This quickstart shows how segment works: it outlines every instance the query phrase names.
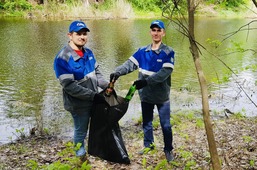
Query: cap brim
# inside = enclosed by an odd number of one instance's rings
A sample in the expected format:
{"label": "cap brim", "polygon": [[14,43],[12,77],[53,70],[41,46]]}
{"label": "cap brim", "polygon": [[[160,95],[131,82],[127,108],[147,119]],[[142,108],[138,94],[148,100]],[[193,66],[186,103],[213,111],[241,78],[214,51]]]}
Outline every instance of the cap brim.
{"label": "cap brim", "polygon": [[160,26],[161,25],[156,24],[152,24],[150,27],[151,29],[155,27],[157,27],[161,29],[165,29]]}
{"label": "cap brim", "polygon": [[90,31],[88,28],[84,27],[78,27],[78,28],[73,30],[73,32],[78,32],[83,29],[85,29],[87,32],[91,32]]}

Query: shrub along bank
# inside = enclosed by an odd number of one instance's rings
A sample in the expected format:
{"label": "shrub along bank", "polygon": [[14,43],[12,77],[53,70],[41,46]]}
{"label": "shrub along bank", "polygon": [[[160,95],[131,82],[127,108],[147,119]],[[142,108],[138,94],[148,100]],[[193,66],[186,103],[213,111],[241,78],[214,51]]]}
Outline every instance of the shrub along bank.
{"label": "shrub along bank", "polygon": [[[97,0],[99,1],[91,0],[66,0],[68,1],[51,0],[47,1],[39,0],[34,1],[30,0],[18,0],[12,1],[6,0],[2,0],[0,3],[0,15],[5,16],[22,17],[27,18],[57,20],[77,18],[83,19],[84,18],[106,18],[110,19],[121,18],[136,18],[157,17],[161,17],[162,13],[162,9],[168,7],[172,8],[174,5],[171,3],[164,4],[162,1],[156,0]],[[204,0],[199,6],[197,13],[198,15],[211,16],[239,16],[243,17],[247,16],[245,11],[250,11],[251,7],[254,4],[250,1],[244,0]],[[187,11],[186,2],[179,7],[183,11]]]}

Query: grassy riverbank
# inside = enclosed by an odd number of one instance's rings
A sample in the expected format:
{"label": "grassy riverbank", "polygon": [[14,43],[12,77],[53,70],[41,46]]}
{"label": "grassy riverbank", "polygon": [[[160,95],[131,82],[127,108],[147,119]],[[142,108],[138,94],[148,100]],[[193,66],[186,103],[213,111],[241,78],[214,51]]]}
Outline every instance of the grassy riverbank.
{"label": "grassy riverbank", "polygon": [[[151,8],[153,9],[135,7],[132,4],[125,0],[110,1],[106,1],[106,3],[86,3],[86,1],[68,1],[65,3],[58,3],[54,1],[46,1],[45,4],[41,4],[39,5],[32,1],[28,2],[26,1],[18,0],[12,3],[3,5],[4,9],[0,14],[1,16],[12,17],[20,17],[32,19],[45,20],[62,20],[85,19],[122,19],[145,18],[158,18],[162,17],[162,9],[157,6]],[[253,3],[249,2],[246,4],[240,5],[237,7],[224,7],[219,4],[208,4],[203,2],[199,5],[197,9],[196,16],[219,17],[226,17],[253,18],[257,16],[257,10]]]}
{"label": "grassy riverbank", "polygon": [[[156,146],[156,150],[146,155],[141,156],[135,153],[142,148],[143,138],[140,121],[127,123],[126,126],[121,127],[122,132],[126,147],[131,160],[131,165],[125,165],[108,162],[92,156],[88,156],[89,163],[84,163],[83,166],[79,160],[75,158],[71,146],[71,142],[61,140],[56,137],[50,136],[34,136],[28,137],[11,144],[0,146],[0,169],[4,170],[15,169],[57,169],[61,167],[65,169],[87,169],[102,170],[121,169],[125,170],[138,169],[156,170],[163,169],[172,169],[176,170],[187,169],[210,169],[210,155],[208,151],[208,146],[203,121],[200,113],[181,113],[173,114],[172,117],[174,140],[174,148],[175,160],[169,164],[165,161],[165,157],[162,150],[163,144],[161,129],[157,119],[154,123],[155,130],[154,131]],[[257,117],[247,118],[239,114],[235,114],[228,118],[221,114],[218,120],[213,121],[213,125],[217,147],[223,170],[237,169],[238,170],[252,170],[257,169]]]}

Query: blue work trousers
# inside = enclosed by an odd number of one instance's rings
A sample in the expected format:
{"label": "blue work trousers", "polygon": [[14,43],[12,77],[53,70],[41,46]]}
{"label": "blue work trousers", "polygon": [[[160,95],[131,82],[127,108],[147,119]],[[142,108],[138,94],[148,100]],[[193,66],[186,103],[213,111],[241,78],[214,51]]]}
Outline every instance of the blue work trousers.
{"label": "blue work trousers", "polygon": [[150,145],[154,143],[153,131],[153,127],[152,125],[154,114],[153,116],[154,110],[154,106],[156,105],[158,110],[160,122],[163,134],[164,144],[164,150],[167,151],[171,151],[173,148],[172,144],[173,138],[172,133],[172,129],[170,121],[170,101],[167,101],[167,102],[160,104],[152,104],[144,102],[141,102],[142,112],[143,123],[144,139],[144,146],[146,147],[150,147]]}
{"label": "blue work trousers", "polygon": [[74,140],[75,146],[77,143],[81,143],[83,148],[84,146],[84,141],[87,135],[88,128],[90,116],[90,112],[88,111],[84,111],[86,112],[81,112],[71,113],[73,118],[74,124]]}

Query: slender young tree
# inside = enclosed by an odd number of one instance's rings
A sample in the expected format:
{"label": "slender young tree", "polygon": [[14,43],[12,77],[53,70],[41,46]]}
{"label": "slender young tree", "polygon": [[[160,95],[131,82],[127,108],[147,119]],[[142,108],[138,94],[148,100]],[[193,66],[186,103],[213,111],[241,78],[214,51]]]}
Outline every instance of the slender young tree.
{"label": "slender young tree", "polygon": [[[181,4],[183,5],[187,5],[188,21],[182,16],[175,20],[177,21],[171,20],[174,22],[178,25],[180,29],[179,29],[181,33],[185,35],[188,39],[190,43],[190,51],[192,55],[197,74],[201,90],[202,100],[202,105],[203,119],[204,121],[208,144],[211,157],[212,168],[215,170],[220,170],[221,166],[218,154],[215,140],[209,111],[209,106],[208,93],[206,80],[202,68],[200,60],[200,50],[199,50],[197,42],[195,38],[194,14],[198,4],[197,0],[187,0],[187,4]],[[164,11],[164,13],[169,14],[168,18],[172,20],[172,14],[176,11],[174,10],[179,10],[178,6],[180,5],[181,1],[179,0],[173,0],[173,4],[174,8],[170,10],[169,6],[165,9],[170,11]],[[169,1],[163,1],[168,5]],[[188,25],[184,24],[188,22]]]}
{"label": "slender young tree", "polygon": [[197,73],[198,78],[201,89],[202,99],[202,106],[203,116],[207,137],[212,164],[213,169],[216,170],[220,170],[221,168],[215,140],[212,126],[210,118],[209,107],[208,93],[206,80],[202,69],[199,54],[198,48],[195,40],[194,29],[194,15],[196,7],[196,5],[195,0],[187,0],[188,10],[189,35],[190,49],[194,62]]}

